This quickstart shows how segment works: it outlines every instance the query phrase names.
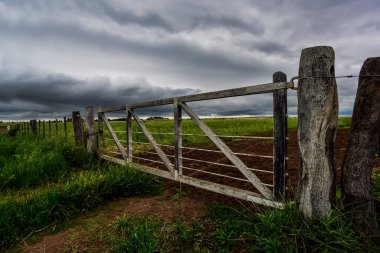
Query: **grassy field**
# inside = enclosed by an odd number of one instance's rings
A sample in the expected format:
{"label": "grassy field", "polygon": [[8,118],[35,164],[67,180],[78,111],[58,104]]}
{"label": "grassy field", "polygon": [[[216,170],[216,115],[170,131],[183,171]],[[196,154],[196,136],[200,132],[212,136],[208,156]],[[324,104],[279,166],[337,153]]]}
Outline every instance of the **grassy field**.
{"label": "grassy field", "polygon": [[[94,157],[87,156],[83,147],[74,146],[70,127],[68,143],[61,134],[52,138],[38,138],[18,133],[15,137],[0,133],[0,249],[3,250],[27,240],[38,231],[55,226],[99,205],[103,202],[114,198],[148,194],[158,194],[163,190],[159,178],[138,171],[130,167],[122,167],[99,161]],[[100,230],[86,230],[80,239],[101,241],[103,249],[117,252],[233,252],[242,247],[251,252],[363,252],[379,252],[379,247],[355,233],[340,211],[340,207],[334,210],[328,218],[318,221],[304,219],[294,206],[289,206],[283,210],[261,210],[246,208],[235,209],[221,204],[213,204],[202,218],[190,224],[184,224],[180,219],[167,223],[148,217],[139,217],[121,216],[110,225],[106,221],[99,220],[97,226],[105,226]],[[205,121],[218,135],[270,135],[273,123],[271,119],[211,119]],[[149,130],[153,132],[164,133],[173,131],[173,121],[169,120],[145,122]],[[199,134],[200,132],[190,120],[183,120],[183,133]],[[380,175],[376,174],[373,181],[374,197],[380,201]],[[205,143],[203,137],[195,136],[185,136],[183,141],[190,145]],[[125,122],[111,122],[115,131],[125,131]],[[157,135],[159,143],[170,143],[172,137],[168,135]],[[340,118],[339,127],[349,127],[350,118]],[[293,117],[289,122],[289,128],[295,128],[297,123]],[[141,141],[146,141],[136,133],[133,139]],[[126,135],[118,132],[120,140]],[[139,131],[134,124],[134,131]]]}

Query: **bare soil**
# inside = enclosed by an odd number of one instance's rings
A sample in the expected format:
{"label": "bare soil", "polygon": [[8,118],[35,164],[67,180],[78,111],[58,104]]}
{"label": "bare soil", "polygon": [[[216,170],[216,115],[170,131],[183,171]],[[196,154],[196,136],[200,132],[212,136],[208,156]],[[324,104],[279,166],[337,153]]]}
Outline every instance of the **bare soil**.
{"label": "bare soil", "polygon": [[[83,223],[95,217],[103,217],[110,225],[118,216],[127,215],[136,216],[145,215],[157,218],[167,223],[179,217],[182,222],[189,223],[204,215],[209,205],[214,202],[221,202],[238,206],[251,204],[211,192],[168,180],[164,180],[165,190],[163,194],[158,196],[137,197],[113,200],[84,216],[77,218],[72,227],[51,235],[45,236],[40,242],[22,247],[21,252],[82,252],[86,251],[99,252],[100,247],[94,243],[90,245],[78,235],[74,243],[70,238],[71,235],[83,231]],[[287,192],[290,197],[294,195],[298,181],[298,148],[296,130],[290,130],[288,144]],[[272,156],[272,141],[264,140],[256,140],[238,139],[240,140],[229,141],[228,145],[234,152],[265,155]],[[249,190],[256,191],[250,183],[196,171],[184,170],[184,174],[190,176]],[[212,165],[190,160],[184,160],[184,166],[238,178],[244,178],[237,169]],[[339,129],[337,133],[336,146],[337,184],[340,184],[340,168],[344,155],[349,129]],[[222,154],[193,150],[183,151],[183,157],[219,163],[231,164]],[[272,159],[239,156],[249,167],[269,171],[273,168]],[[273,175],[269,173],[256,173],[263,183],[272,184]],[[151,159],[158,160],[157,156],[145,153],[144,157]],[[380,168],[380,160],[378,156],[373,167]],[[147,162],[143,164],[166,169],[159,165]],[[172,154],[172,150],[166,148],[165,153]],[[199,148],[214,148],[209,146],[203,146]]]}

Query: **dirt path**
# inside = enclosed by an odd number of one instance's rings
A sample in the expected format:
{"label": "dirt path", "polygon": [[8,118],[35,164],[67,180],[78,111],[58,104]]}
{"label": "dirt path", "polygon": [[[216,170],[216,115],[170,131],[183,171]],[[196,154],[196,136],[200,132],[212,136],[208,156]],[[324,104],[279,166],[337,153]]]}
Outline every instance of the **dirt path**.
{"label": "dirt path", "polygon": [[240,205],[238,201],[224,196],[185,185],[181,185],[175,182],[165,180],[165,189],[163,194],[158,196],[135,197],[119,199],[111,201],[81,217],[76,218],[68,224],[68,228],[54,234],[45,236],[39,242],[21,247],[21,252],[82,252],[88,251],[97,252],[101,247],[92,242],[90,246],[88,240],[81,235],[91,221],[101,220],[104,221],[101,227],[106,227],[114,222],[116,218],[124,215],[133,216],[146,216],[153,217],[168,223],[178,219],[185,224],[189,224],[205,214],[208,206],[214,202],[222,202],[232,205]]}

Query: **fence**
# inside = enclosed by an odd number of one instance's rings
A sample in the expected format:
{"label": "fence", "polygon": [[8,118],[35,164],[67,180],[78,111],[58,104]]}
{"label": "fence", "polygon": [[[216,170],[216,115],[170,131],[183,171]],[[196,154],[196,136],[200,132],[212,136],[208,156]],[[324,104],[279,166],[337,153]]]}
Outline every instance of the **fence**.
{"label": "fence", "polygon": [[[286,90],[292,87],[292,82],[286,82],[286,75],[278,71],[274,76],[274,82],[265,84],[185,96],[176,97],[106,108],[98,109],[99,148],[100,158],[124,165],[134,163],[138,164],[137,168],[143,171],[169,179],[230,196],[278,208],[282,205],[279,201],[285,196],[286,158],[287,100]],[[217,135],[192,109],[187,103],[192,102],[260,94],[273,93],[274,130],[273,137],[263,136],[255,136]],[[173,105],[174,128],[172,133],[150,132],[136,111],[137,109],[165,105]],[[234,138],[270,141],[273,146],[273,155],[251,154],[232,151],[223,139]],[[206,136],[218,149],[212,149],[184,146],[182,140],[183,136],[195,136]],[[125,111],[126,115],[126,125],[123,131],[114,130],[105,113]],[[224,163],[183,156],[190,152],[210,152],[216,155],[224,155],[230,163]],[[200,128],[203,134],[186,134],[182,132],[182,113],[186,113],[195,125]],[[270,170],[258,168],[244,161],[243,157],[273,160]],[[202,173],[244,183],[243,188],[252,188],[248,190],[235,186],[213,180],[213,178],[203,179],[198,176]],[[158,143],[154,137],[158,135],[170,135],[174,137],[174,141],[172,145]],[[204,169],[204,164],[209,164],[224,168],[216,171],[209,171]],[[146,138],[147,142],[137,141],[132,136],[137,134],[141,134]],[[272,176],[271,183],[263,182],[261,178],[263,174]],[[132,120],[139,126],[140,131],[132,131]],[[104,125],[112,138],[104,138],[103,124]],[[187,161],[195,162],[196,168],[184,165]],[[107,140],[114,142],[115,146],[105,148]],[[125,133],[126,140],[121,140],[117,133]],[[238,169],[233,173],[224,169]],[[160,160],[154,159],[150,155],[156,155]],[[159,166],[145,166],[148,164],[159,164]],[[141,148],[141,146],[150,146],[151,149]]]}

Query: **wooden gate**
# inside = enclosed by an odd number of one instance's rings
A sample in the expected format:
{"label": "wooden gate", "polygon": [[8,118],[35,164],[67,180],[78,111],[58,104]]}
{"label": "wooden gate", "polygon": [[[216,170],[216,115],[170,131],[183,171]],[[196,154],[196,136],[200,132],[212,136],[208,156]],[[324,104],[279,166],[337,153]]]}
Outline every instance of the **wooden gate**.
{"label": "wooden gate", "polygon": [[[281,201],[285,196],[286,143],[287,111],[286,93],[288,88],[292,87],[291,83],[286,82],[286,75],[281,73],[281,82],[277,82],[226,90],[163,99],[98,109],[99,145],[100,158],[123,165],[134,164],[137,169],[155,175],[204,189],[271,207],[282,207]],[[187,103],[191,102],[250,95],[265,93],[273,93],[274,105],[274,126],[273,137],[256,137],[273,140],[273,156],[262,156],[261,157],[273,159],[273,171],[268,171],[250,168],[239,156],[244,155],[250,155],[233,152],[229,147],[192,109]],[[230,164],[222,164],[217,162],[203,161],[210,164],[237,168],[243,177],[234,177],[220,173],[206,172],[198,168],[190,168],[183,165],[184,159],[199,161],[193,158],[184,158],[182,154],[184,149],[196,149],[182,146],[182,115],[184,111],[218,149],[218,150],[197,149],[223,154],[228,158]],[[173,104],[174,118],[174,127],[171,135],[175,135],[173,145],[159,144],[155,139],[152,132],[147,128],[145,123],[139,116],[135,109]],[[251,184],[255,190],[248,190],[202,179],[183,173],[183,169],[187,169],[235,179]],[[125,131],[117,131],[113,129],[105,113],[107,113],[125,111],[126,115]],[[149,145],[158,156],[160,160],[154,161],[148,158],[134,155],[134,145]],[[133,140],[132,123],[133,119],[140,129],[140,133],[144,135],[148,142],[144,143]],[[263,183],[256,174],[260,172],[273,173],[273,185]],[[114,142],[116,150],[108,150],[104,148],[104,141]],[[161,163],[161,168],[143,165],[144,161]],[[111,138],[105,138],[103,128],[104,124]],[[126,137],[124,141],[118,137],[117,132],[123,132]],[[273,81],[278,81],[275,73]],[[172,155],[167,151],[172,148]],[[146,153],[152,153],[149,149]],[[260,156],[252,154],[250,156]]]}

